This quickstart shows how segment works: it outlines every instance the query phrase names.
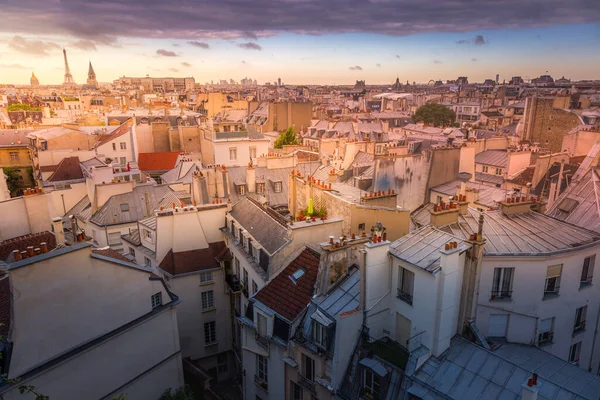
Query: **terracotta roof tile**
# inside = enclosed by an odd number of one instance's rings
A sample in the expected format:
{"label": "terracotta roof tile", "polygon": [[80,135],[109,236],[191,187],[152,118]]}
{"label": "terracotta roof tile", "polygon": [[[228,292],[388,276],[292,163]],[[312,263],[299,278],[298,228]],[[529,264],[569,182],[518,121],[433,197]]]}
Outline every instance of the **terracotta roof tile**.
{"label": "terracotta roof tile", "polygon": [[58,165],[48,165],[46,166],[40,166],[40,171],[43,172],[53,172],[57,170]]}
{"label": "terracotta roof tile", "polygon": [[161,269],[172,275],[176,275],[193,272],[216,268],[220,266],[217,258],[226,247],[224,242],[209,243],[209,248],[178,252],[173,252],[172,249],[167,253],[159,265]]}
{"label": "terracotta roof tile", "polygon": [[64,159],[58,164],[56,169],[52,175],[47,180],[51,182],[56,182],[69,180],[84,179],[83,173],[81,169],[79,158],[76,156],[74,157],[69,157]]}
{"label": "terracotta roof tile", "polygon": [[48,231],[26,235],[10,239],[0,242],[0,260],[5,261],[13,261],[12,254],[13,250],[26,251],[28,246],[32,246],[35,248],[39,248],[42,242],[46,242],[49,251],[55,248],[57,244],[56,239],[53,233]]}
{"label": "terracotta roof tile", "polygon": [[103,145],[125,134],[129,131],[132,126],[133,122],[131,118],[130,118],[109,134],[99,136],[98,142],[98,146]]}
{"label": "terracotta roof tile", "polygon": [[179,152],[157,152],[153,153],[139,153],[138,166],[141,171],[167,171],[173,169],[180,154]]}
{"label": "terracotta roof tile", "polygon": [[94,249],[93,248],[92,253],[96,254],[115,259],[117,260],[126,262],[131,263],[132,261],[127,258],[122,254],[112,249],[108,248],[109,249]]}
{"label": "terracotta roof tile", "polygon": [[[316,252],[306,247],[299,256],[295,259],[278,275],[255,295],[253,298],[267,306],[277,313],[290,321],[294,321],[310,302],[314,293],[314,288],[318,273],[320,261],[320,255]],[[306,272],[294,283],[290,277],[301,268]]]}

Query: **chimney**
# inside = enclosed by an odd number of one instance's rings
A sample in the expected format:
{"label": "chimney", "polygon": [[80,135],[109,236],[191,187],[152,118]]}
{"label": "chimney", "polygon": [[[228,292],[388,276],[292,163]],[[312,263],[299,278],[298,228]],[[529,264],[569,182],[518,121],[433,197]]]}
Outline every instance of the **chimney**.
{"label": "chimney", "polygon": [[254,193],[256,188],[256,169],[249,163],[247,168],[246,171],[246,185],[249,193]]}
{"label": "chimney", "polygon": [[338,177],[337,173],[336,173],[335,169],[331,169],[329,172],[329,182],[336,182]]}
{"label": "chimney", "polygon": [[522,384],[522,392],[521,396],[522,400],[538,400],[538,395],[539,389],[537,383],[537,374],[534,373],[532,377],[528,378],[527,382]]}
{"label": "chimney", "polygon": [[34,248],[33,246],[29,246],[28,245],[27,250],[28,257],[32,257],[36,254],[34,252]]}
{"label": "chimney", "polygon": [[456,223],[458,222],[458,218],[460,210],[457,203],[452,202],[446,203],[442,201],[439,205],[434,205],[433,209],[430,213],[430,224],[435,227],[441,227]]}
{"label": "chimney", "polygon": [[207,180],[202,171],[197,171],[193,173],[192,182],[192,200],[198,204],[208,204],[209,200],[208,185]]}
{"label": "chimney", "polygon": [[20,261],[21,259],[21,255],[19,250],[17,249],[15,250],[13,250],[13,257],[15,261]]}
{"label": "chimney", "polygon": [[46,242],[42,242],[40,245],[41,251],[43,253],[47,253],[48,251],[47,243]]}
{"label": "chimney", "polygon": [[[52,220],[52,230],[55,236],[57,244],[60,243],[65,243],[65,239],[63,227],[62,218],[58,217],[54,217]],[[73,232],[74,238],[75,239],[76,232]]]}
{"label": "chimney", "polygon": [[507,216],[512,215],[524,213],[531,211],[532,207],[538,199],[518,196],[505,199],[505,201],[500,202],[502,213]]}

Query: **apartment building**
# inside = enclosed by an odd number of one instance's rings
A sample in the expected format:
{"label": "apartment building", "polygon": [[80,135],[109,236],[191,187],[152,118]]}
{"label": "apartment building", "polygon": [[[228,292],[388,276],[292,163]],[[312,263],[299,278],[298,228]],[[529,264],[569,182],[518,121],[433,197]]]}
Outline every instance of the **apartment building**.
{"label": "apartment building", "polygon": [[32,170],[33,166],[28,146],[29,141],[27,135],[32,131],[26,130],[0,130],[0,170],[7,168],[16,173],[18,177],[17,188],[12,194],[17,195],[22,193],[24,189],[35,186],[35,180],[32,180]]}
{"label": "apartment building", "polygon": [[192,77],[181,78],[165,77],[122,77],[112,82],[115,86],[125,88],[131,88],[140,89],[146,92],[155,93],[182,92],[182,93],[194,89],[195,85],[195,79]]}
{"label": "apartment building", "polygon": [[[110,398],[125,395],[129,398],[158,398],[166,390],[183,386],[182,360],[177,333],[177,307],[180,301],[149,268],[137,265],[108,250],[93,250],[88,242],[79,242],[70,246],[56,247],[57,241],[52,233],[46,232],[38,235],[15,238],[0,245],[3,260],[0,264],[0,320],[3,324],[0,333],[4,338],[1,344],[3,358],[0,364],[0,372],[19,383],[9,383],[0,379],[0,396],[4,399],[23,399],[19,385],[33,386],[37,392],[52,399]],[[51,340],[40,340],[40,332],[46,332]]]}
{"label": "apartment building", "polygon": [[531,161],[531,151],[499,150],[486,150],[475,155],[475,181],[484,184],[497,187],[503,187],[507,178],[512,177],[530,165]]}

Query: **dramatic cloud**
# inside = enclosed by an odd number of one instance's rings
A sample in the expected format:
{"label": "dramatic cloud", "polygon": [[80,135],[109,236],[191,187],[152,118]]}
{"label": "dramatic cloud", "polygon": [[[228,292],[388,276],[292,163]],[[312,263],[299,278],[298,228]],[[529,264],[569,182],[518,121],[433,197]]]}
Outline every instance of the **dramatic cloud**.
{"label": "dramatic cloud", "polygon": [[442,64],[442,61],[438,60],[434,60],[433,63],[436,64]]}
{"label": "dramatic cloud", "polygon": [[382,65],[378,63],[377,62],[376,67],[380,68],[381,66]]}
{"label": "dramatic cloud", "polygon": [[187,62],[182,62],[181,65],[185,67],[190,67],[193,65]]}
{"label": "dramatic cloud", "polygon": [[349,67],[349,70],[361,70],[362,72],[362,67],[357,65],[355,66],[353,66]]}
{"label": "dramatic cloud", "polygon": [[169,71],[177,73],[178,71],[179,73],[179,70],[175,68],[169,68]]}
{"label": "dramatic cloud", "polygon": [[24,38],[20,36],[14,36],[10,42],[8,43],[8,47],[18,52],[35,55],[42,56],[47,56],[54,50],[58,50],[61,48],[58,44],[50,42],[44,42],[40,40],[29,40]]}
{"label": "dramatic cloud", "polygon": [[167,57],[176,57],[178,56],[175,52],[166,50],[164,49],[160,49],[156,51],[156,53],[157,55]]}
{"label": "dramatic cloud", "polygon": [[75,47],[82,50],[90,50],[97,51],[96,45],[93,41],[89,40],[83,40],[83,39],[78,41],[71,44],[70,46]]}
{"label": "dramatic cloud", "polygon": [[465,39],[457,40],[456,43],[460,45],[462,45],[473,44],[477,46],[484,45],[487,43],[485,39],[482,35],[477,35],[472,39]]}
{"label": "dramatic cloud", "polygon": [[242,43],[238,44],[238,47],[249,50],[256,50],[261,51],[262,49],[263,48],[259,45],[255,43],[251,42],[246,42],[248,43]]}
{"label": "dramatic cloud", "polygon": [[195,47],[201,48],[204,49],[209,49],[210,47],[208,43],[197,41],[188,41],[187,43]]}
{"label": "dramatic cloud", "polygon": [[0,68],[13,69],[32,69],[29,67],[27,67],[20,64],[0,64]]}
{"label": "dramatic cloud", "polygon": [[313,0],[292,1],[282,0],[243,2],[236,0],[223,0],[216,2],[193,0],[186,6],[169,4],[159,0],[137,1],[104,0],[97,2],[87,2],[80,0],[3,0],[0,32],[23,35],[66,35],[77,39],[93,40],[96,44],[113,44],[117,38],[151,38],[192,40],[219,39],[256,39],[290,32],[316,35],[365,32],[400,36],[436,32],[469,32],[505,28],[550,26],[568,24],[597,23],[600,19],[600,8],[596,0],[570,0],[566,6],[565,0],[508,0],[489,2],[477,2],[475,7],[473,0],[442,1],[438,0],[373,0],[352,2],[351,6],[344,0],[317,1]]}

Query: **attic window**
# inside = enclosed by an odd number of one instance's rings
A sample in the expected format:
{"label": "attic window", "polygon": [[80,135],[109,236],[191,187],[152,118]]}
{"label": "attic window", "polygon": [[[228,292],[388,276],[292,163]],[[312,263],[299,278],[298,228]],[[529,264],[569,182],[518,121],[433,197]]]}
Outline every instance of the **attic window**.
{"label": "attic window", "polygon": [[129,204],[127,203],[124,203],[120,204],[121,213],[122,212],[128,212],[129,210]]}
{"label": "attic window", "polygon": [[306,270],[302,268],[297,269],[292,275],[289,276],[290,280],[296,285],[297,285],[298,280],[305,274]]}
{"label": "attic window", "polygon": [[558,209],[561,211],[568,213],[572,212],[575,207],[580,203],[574,199],[566,198],[559,204]]}
{"label": "attic window", "polygon": [[274,190],[277,194],[278,193],[282,192],[282,182],[278,181],[274,183]]}

